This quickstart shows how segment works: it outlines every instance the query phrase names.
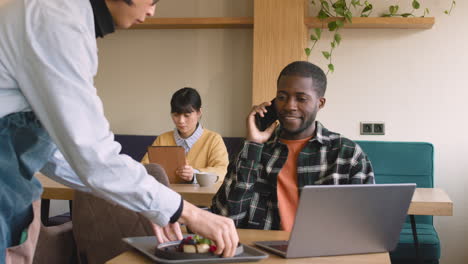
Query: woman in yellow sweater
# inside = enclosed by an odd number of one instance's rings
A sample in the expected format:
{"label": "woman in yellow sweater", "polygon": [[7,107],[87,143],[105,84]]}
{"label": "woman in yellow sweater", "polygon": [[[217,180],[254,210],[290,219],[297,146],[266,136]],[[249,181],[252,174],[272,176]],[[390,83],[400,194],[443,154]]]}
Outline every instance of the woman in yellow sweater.
{"label": "woman in yellow sweater", "polygon": [[[174,93],[171,100],[171,116],[176,128],[172,131],[166,132],[161,135],[153,142],[152,146],[182,146],[185,150],[187,162],[188,164],[176,170],[176,175],[188,183],[196,183],[195,173],[202,172],[212,172],[219,176],[219,181],[222,182],[227,171],[228,162],[228,155],[226,147],[222,138],[218,133],[203,128],[199,122],[202,114],[201,105],[201,99],[199,94],[195,89],[186,87]],[[141,161],[145,164],[149,163],[148,154],[147,152]]]}

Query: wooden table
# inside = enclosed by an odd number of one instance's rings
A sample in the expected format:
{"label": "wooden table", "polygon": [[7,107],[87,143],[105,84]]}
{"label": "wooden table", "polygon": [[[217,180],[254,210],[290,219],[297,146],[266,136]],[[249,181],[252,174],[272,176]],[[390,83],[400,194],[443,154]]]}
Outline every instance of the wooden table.
{"label": "wooden table", "polygon": [[415,192],[412,198],[412,201],[408,210],[408,214],[417,215],[422,215],[445,216],[453,216],[453,203],[452,201],[444,190],[439,188],[416,188]]}
{"label": "wooden table", "polygon": [[57,200],[73,200],[74,195],[74,191],[73,189],[63,185],[51,179],[40,173],[36,173],[35,176],[41,183],[43,187],[43,192],[41,197],[42,199]]}
{"label": "wooden table", "polygon": [[[408,214],[416,215],[453,216],[453,203],[445,191],[439,188],[417,188],[413,196],[411,204],[409,209]],[[199,187],[198,185],[184,184],[174,184],[170,186],[174,191],[178,192],[184,199],[196,205],[211,206],[211,199],[217,191],[221,184],[216,184],[210,187]],[[56,182],[37,172],[36,176],[43,185],[44,191],[42,195],[42,199],[69,200],[73,200],[74,190]]]}
{"label": "wooden table", "polygon": [[[287,259],[271,254],[268,258],[261,261],[261,263],[282,264],[351,264],[390,264],[389,253],[376,253],[374,254],[368,254],[350,255],[326,257],[305,258],[291,259]],[[270,231],[260,230],[238,229],[239,238],[242,243],[253,246],[253,241],[266,240],[285,240],[289,238],[289,233],[284,231]],[[128,251],[106,262],[106,264],[121,264],[125,263],[140,264],[147,264],[154,263],[153,261],[133,249],[132,251]]]}
{"label": "wooden table", "polygon": [[[197,184],[172,184],[170,188],[177,192],[186,200],[196,205],[211,206],[211,200],[214,195],[217,191],[221,185],[221,183],[215,184],[210,187],[201,187]],[[73,200],[74,190],[51,179],[40,173],[36,173],[35,176],[38,178],[42,185],[44,190],[41,199],[58,200]]]}
{"label": "wooden table", "polygon": [[[445,191],[439,188],[417,188],[413,196],[408,212],[410,216],[413,235],[416,250],[416,254],[419,260],[419,246],[414,215],[453,216],[453,203]],[[170,187],[182,196],[186,200],[196,205],[211,206],[211,202],[212,198],[219,188],[221,184],[217,184],[210,187],[201,187],[197,185],[179,184],[174,184]],[[74,191],[65,186],[55,182],[40,174],[36,175],[42,183],[44,188],[44,192],[42,196],[44,202],[42,208],[43,222],[46,223],[48,214],[48,199],[68,200],[72,200]],[[118,257],[127,258],[138,258],[139,254],[128,252],[123,255]]]}

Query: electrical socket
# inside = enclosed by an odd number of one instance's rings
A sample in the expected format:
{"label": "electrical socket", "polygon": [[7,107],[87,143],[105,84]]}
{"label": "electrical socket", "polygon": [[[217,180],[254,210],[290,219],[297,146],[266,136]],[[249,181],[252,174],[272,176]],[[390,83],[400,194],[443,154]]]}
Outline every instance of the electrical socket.
{"label": "electrical socket", "polygon": [[383,123],[374,123],[373,126],[373,134],[376,135],[385,135],[385,124]]}
{"label": "electrical socket", "polygon": [[360,125],[360,134],[363,135],[385,135],[385,124],[382,122],[361,122]]}
{"label": "electrical socket", "polygon": [[363,135],[372,135],[373,131],[373,127],[372,123],[367,123],[361,122],[360,125],[360,134]]}

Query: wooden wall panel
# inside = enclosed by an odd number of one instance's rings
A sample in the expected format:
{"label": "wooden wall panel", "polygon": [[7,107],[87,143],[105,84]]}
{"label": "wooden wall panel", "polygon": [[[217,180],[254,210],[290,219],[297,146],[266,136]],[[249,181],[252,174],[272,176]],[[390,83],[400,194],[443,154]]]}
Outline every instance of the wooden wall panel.
{"label": "wooden wall panel", "polygon": [[276,93],[276,80],[281,70],[289,63],[296,60],[307,60],[304,50],[307,43],[307,28],[304,22],[306,14],[307,6],[305,0],[254,0],[254,36],[253,59],[253,79],[252,96],[253,104],[257,104],[272,99]]}

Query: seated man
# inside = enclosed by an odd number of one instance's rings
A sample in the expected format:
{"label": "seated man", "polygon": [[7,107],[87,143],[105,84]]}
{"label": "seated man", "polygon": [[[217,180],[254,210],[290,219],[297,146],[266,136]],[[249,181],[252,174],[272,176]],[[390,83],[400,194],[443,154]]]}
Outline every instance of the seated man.
{"label": "seated man", "polygon": [[[277,94],[273,104],[268,102],[253,107],[247,118],[247,137],[242,150],[236,160],[235,164],[231,164],[223,184],[213,199],[212,212],[232,218],[238,228],[268,229],[292,231],[301,188],[306,185],[347,184],[374,184],[374,174],[371,164],[366,155],[357,144],[337,133],[329,131],[319,122],[315,120],[318,111],[324,107],[326,101],[324,97],[327,81],[326,76],[320,68],[308,62],[298,61],[287,65],[280,74],[277,83]],[[255,114],[263,118],[267,113],[270,107],[270,113],[276,111],[279,122],[275,122],[262,132],[255,124]]]}

